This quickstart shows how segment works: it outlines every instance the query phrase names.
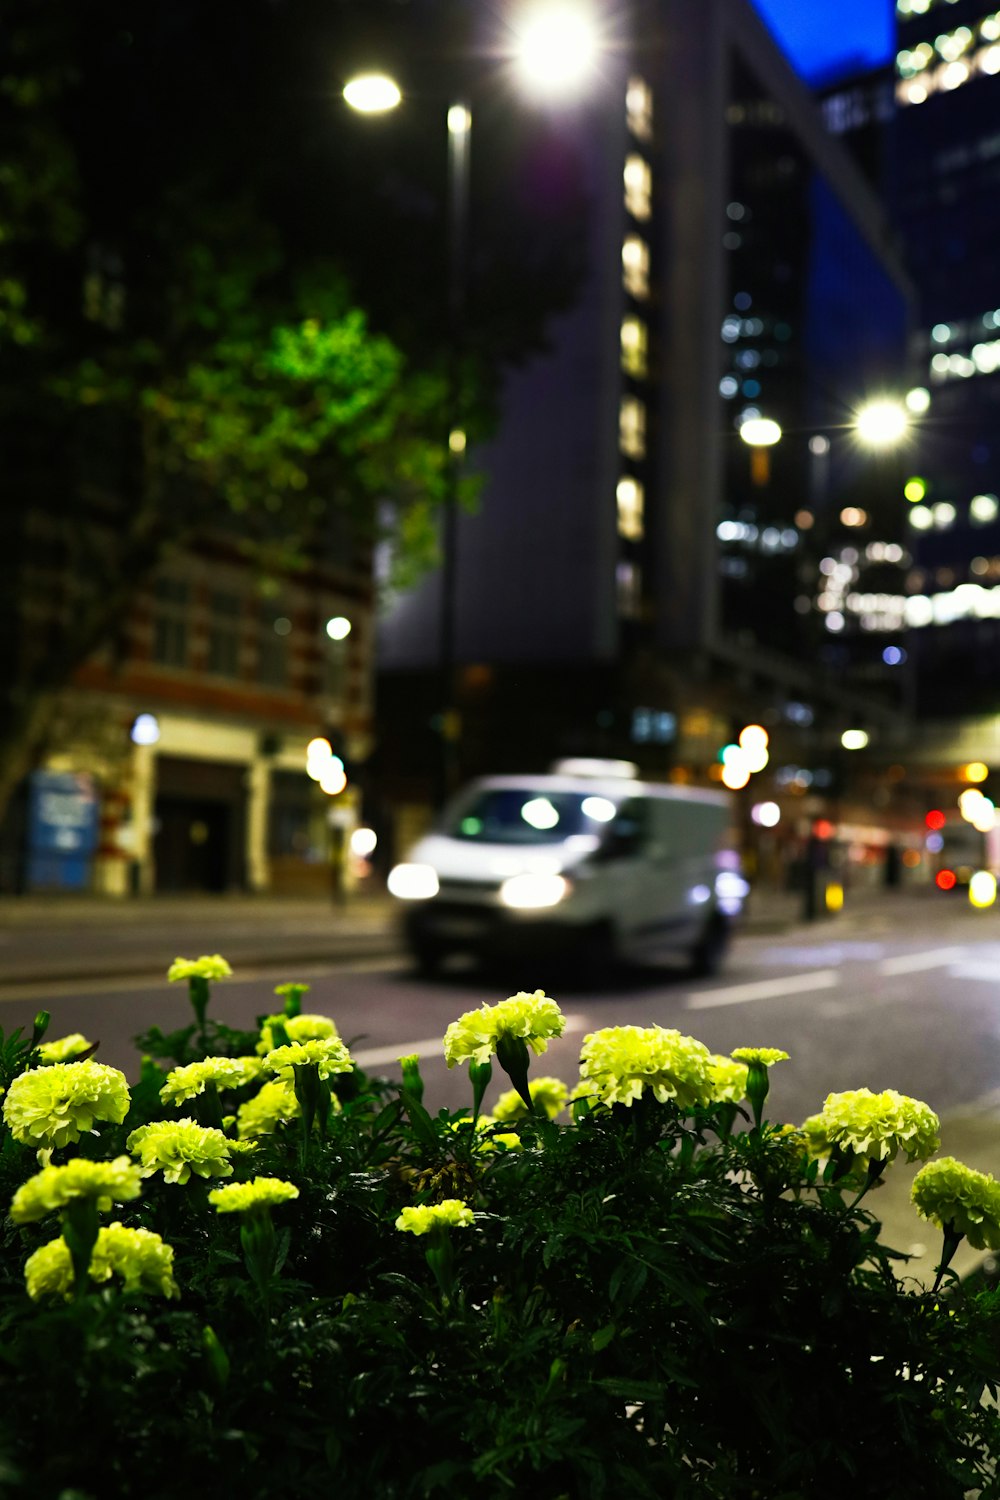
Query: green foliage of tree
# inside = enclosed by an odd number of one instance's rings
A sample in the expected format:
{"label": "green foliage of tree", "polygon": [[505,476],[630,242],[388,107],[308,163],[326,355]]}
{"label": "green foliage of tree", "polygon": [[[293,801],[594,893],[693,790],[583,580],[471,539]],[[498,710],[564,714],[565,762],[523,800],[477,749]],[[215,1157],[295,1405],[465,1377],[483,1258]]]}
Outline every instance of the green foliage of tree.
{"label": "green foliage of tree", "polygon": [[[435,512],[453,484],[460,503],[472,503],[477,486],[448,467],[447,432],[462,424],[473,439],[489,430],[504,362],[537,343],[546,310],[564,303],[573,277],[553,274],[559,255],[529,245],[508,261],[507,301],[457,348],[445,311],[447,268],[443,118],[414,120],[402,158],[382,131],[365,135],[338,96],[340,65],[380,19],[395,46],[422,37],[425,71],[461,6],[316,5],[312,0],[219,0],[208,10],[195,0],[154,0],[149,3],[11,0],[0,47],[0,424],[8,455],[2,568],[6,722],[0,732],[0,805],[44,740],[60,690],[82,662],[119,629],[135,590],[169,547],[218,531],[267,572],[372,543],[387,507],[396,516],[398,581],[410,579],[436,557]],[[24,614],[33,557],[27,517],[48,517],[67,607],[39,630]],[[481,259],[484,285],[525,217],[521,213]],[[492,210],[494,224],[504,221],[502,194]]]}

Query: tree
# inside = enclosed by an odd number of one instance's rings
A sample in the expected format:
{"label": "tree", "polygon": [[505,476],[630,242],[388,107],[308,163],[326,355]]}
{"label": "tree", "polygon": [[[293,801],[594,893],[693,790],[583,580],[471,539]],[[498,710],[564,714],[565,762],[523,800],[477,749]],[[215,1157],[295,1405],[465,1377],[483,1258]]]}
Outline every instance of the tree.
{"label": "tree", "polygon": [[[502,363],[538,343],[545,310],[564,303],[573,280],[558,234],[524,238],[520,274],[509,274],[502,317],[490,312],[460,354],[467,408],[457,413],[439,267],[444,267],[443,136],[421,129],[386,153],[373,196],[375,138],[362,139],[336,98],[335,64],[379,29],[398,46],[434,20],[440,38],[465,7],[447,3],[318,5],[312,0],[153,0],[146,3],[11,0],[0,62],[0,424],[8,457],[2,557],[5,716],[0,733],[0,809],[43,747],[60,691],[113,630],[168,545],[223,530],[264,568],[287,570],[328,543],[332,516],[341,539],[372,539],[380,501],[390,499],[400,519],[404,562],[415,569],[434,555],[434,512],[449,482],[446,432],[460,421],[473,437],[488,430]],[[60,607],[35,608],[29,571],[38,515],[60,562]],[[492,286],[525,213],[505,216],[491,191],[489,211],[498,227],[492,255],[476,266],[481,283]]]}

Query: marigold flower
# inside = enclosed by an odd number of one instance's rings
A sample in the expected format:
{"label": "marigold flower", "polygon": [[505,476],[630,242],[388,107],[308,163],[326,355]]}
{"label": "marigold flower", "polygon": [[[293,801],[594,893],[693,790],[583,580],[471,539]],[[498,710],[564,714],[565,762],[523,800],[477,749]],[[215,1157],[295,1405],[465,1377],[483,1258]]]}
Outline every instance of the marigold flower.
{"label": "marigold flower", "polygon": [[3,1103],[4,1119],[17,1140],[34,1147],[61,1147],[79,1140],[80,1136],[93,1130],[95,1121],[123,1122],[129,1108],[130,1098],[125,1075],[115,1068],[89,1060],[74,1063],[56,1063],[18,1075],[11,1083]]}
{"label": "marigold flower", "polygon": [[427,1233],[439,1226],[452,1227],[468,1227],[474,1224],[474,1214],[462,1199],[447,1199],[435,1205],[404,1207],[394,1224],[397,1229],[419,1235]]}
{"label": "marigold flower", "polygon": [[[154,1292],[170,1298],[179,1296],[179,1289],[173,1276],[173,1251],[157,1233],[141,1228],[129,1228],[117,1221],[100,1229],[92,1254],[88,1274],[93,1281],[107,1282],[114,1273],[122,1278],[125,1292]],[[27,1292],[34,1301],[50,1294],[69,1298],[73,1292],[74,1277],[71,1253],[65,1241],[60,1237],[43,1246],[30,1257],[25,1266]]]}
{"label": "marigold flower", "polygon": [[220,954],[203,955],[196,959],[176,958],[168,970],[167,979],[171,982],[194,978],[209,980],[220,980],[232,976],[231,966]]}
{"label": "marigold flower", "polygon": [[161,1101],[179,1106],[184,1102],[204,1092],[206,1086],[213,1085],[218,1089],[235,1089],[259,1076],[263,1065],[258,1058],[209,1057],[171,1070],[160,1092]]}
{"label": "marigold flower", "polygon": [[584,1039],[581,1051],[581,1081],[586,1081],[601,1104],[608,1105],[620,1103],[630,1106],[649,1088],[659,1102],[674,1101],[681,1110],[708,1104],[712,1098],[711,1054],[704,1044],[677,1031],[659,1027],[620,1026],[607,1028],[588,1034]]}
{"label": "marigold flower", "polygon": [[283,1014],[276,1014],[266,1018],[261,1027],[260,1039],[256,1045],[257,1054],[265,1055],[276,1048],[276,1044],[271,1025],[278,1024],[282,1027],[290,1042],[304,1042],[312,1040],[322,1040],[339,1037],[337,1026],[331,1018],[317,1014],[301,1014],[289,1017]]}
{"label": "marigold flower", "polygon": [[226,1185],[208,1192],[208,1200],[218,1213],[235,1212],[250,1212],[271,1207],[299,1196],[299,1189],[294,1185],[278,1178],[258,1176],[251,1181]]}
{"label": "marigold flower", "polygon": [[60,1038],[41,1043],[37,1049],[39,1061],[46,1065],[71,1061],[79,1056],[92,1050],[94,1045],[81,1033],[72,1033]]}
{"label": "marigold flower", "polygon": [[860,1161],[885,1162],[893,1160],[901,1149],[905,1152],[908,1161],[928,1159],[940,1148],[939,1118],[926,1104],[890,1089],[879,1093],[863,1089],[828,1094],[821,1112],[805,1121],[801,1127],[807,1139],[807,1148],[812,1156],[826,1156],[836,1149]]}
{"label": "marigold flower", "polygon": [[713,1054],[710,1058],[710,1077],[711,1099],[713,1103],[728,1103],[737,1104],[747,1096],[748,1065],[726,1056]]}
{"label": "marigold flower", "polygon": [[915,1176],[911,1190],[911,1200],[919,1213],[942,1229],[965,1237],[973,1248],[1000,1250],[1000,1183],[990,1174],[979,1172],[950,1157],[943,1157],[922,1167]]}
{"label": "marigold flower", "polygon": [[161,1170],[167,1183],[185,1184],[193,1173],[203,1178],[231,1176],[233,1170],[228,1154],[237,1146],[218,1129],[198,1125],[191,1117],[174,1121],[159,1121],[140,1127],[131,1133],[126,1142],[128,1150],[139,1159],[142,1177],[148,1177]]}
{"label": "marigold flower", "polygon": [[755,1065],[769,1067],[783,1060],[789,1060],[789,1054],[781,1049],[762,1047],[742,1047],[733,1050],[730,1055],[732,1059],[749,1066]]}
{"label": "marigold flower", "polygon": [[253,1138],[274,1133],[280,1125],[299,1117],[301,1111],[292,1086],[283,1077],[265,1083],[254,1097],[239,1106],[237,1117],[237,1133],[240,1138]]}
{"label": "marigold flower", "polygon": [[338,1036],[290,1043],[272,1050],[263,1057],[263,1068],[289,1080],[293,1080],[293,1067],[316,1065],[321,1079],[353,1070],[353,1063],[348,1050]]}
{"label": "marigold flower", "polygon": [[501,1037],[505,1035],[522,1041],[540,1056],[547,1048],[549,1039],[560,1036],[565,1028],[565,1020],[557,1004],[540,989],[532,993],[520,992],[492,1006],[484,1004],[478,1009],[464,1014],[448,1026],[443,1042],[445,1058],[449,1068],[469,1059],[482,1064],[488,1063]]}
{"label": "marigold flower", "polygon": [[[543,1076],[529,1082],[529,1090],[532,1101],[543,1109],[550,1119],[555,1119],[565,1106],[569,1095],[568,1087],[557,1077]],[[512,1089],[501,1094],[495,1104],[492,1114],[493,1121],[511,1121],[527,1116],[526,1105],[516,1090]]]}
{"label": "marigold flower", "polygon": [[113,1201],[123,1202],[137,1198],[141,1191],[141,1176],[138,1167],[125,1155],[108,1162],[98,1162],[77,1158],[62,1166],[48,1165],[19,1188],[11,1202],[10,1215],[15,1223],[22,1224],[36,1221],[80,1198],[95,1198],[98,1211],[109,1211]]}

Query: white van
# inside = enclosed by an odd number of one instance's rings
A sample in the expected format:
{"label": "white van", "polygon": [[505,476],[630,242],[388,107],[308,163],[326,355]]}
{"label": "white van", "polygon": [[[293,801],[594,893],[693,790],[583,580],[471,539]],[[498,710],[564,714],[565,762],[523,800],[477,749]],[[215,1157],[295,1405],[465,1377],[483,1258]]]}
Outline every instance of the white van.
{"label": "white van", "polygon": [[520,953],[540,946],[581,959],[653,960],[680,953],[698,973],[714,973],[724,956],[731,922],[746,892],[732,838],[732,803],[727,793],[640,782],[632,762],[573,760],[558,762],[550,775],[498,775],[474,781],[447,806],[435,829],[419,840],[388,877],[388,889],[402,904],[407,945],[421,970],[432,973],[452,951],[492,956],[508,945]]}

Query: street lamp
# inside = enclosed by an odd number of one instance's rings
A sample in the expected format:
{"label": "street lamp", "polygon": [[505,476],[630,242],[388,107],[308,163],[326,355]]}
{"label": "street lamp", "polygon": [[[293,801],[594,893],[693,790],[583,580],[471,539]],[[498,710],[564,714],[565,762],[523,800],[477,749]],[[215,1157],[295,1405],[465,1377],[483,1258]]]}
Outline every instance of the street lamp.
{"label": "street lamp", "polygon": [[887,398],[881,398],[867,404],[856,413],[855,427],[860,440],[868,446],[875,448],[890,448],[896,445],[906,433],[909,423],[907,408],[900,402]]}
{"label": "street lamp", "polygon": [[[469,197],[472,114],[468,98],[458,97],[447,108],[447,179],[449,362],[450,423],[447,438],[446,481],[442,504],[441,537],[441,586],[438,657],[440,679],[439,754],[435,803],[441,807],[454,789],[460,723],[455,701],[457,573],[457,503],[466,450],[466,434],[460,420],[465,409],[461,387],[468,275]],[[548,97],[565,97],[586,75],[597,53],[597,31],[581,4],[543,3],[524,13],[514,28],[514,61],[523,79]],[[350,78],[341,92],[349,107],[364,114],[384,113],[403,103],[403,91],[390,76],[374,72]]]}

